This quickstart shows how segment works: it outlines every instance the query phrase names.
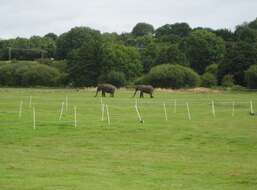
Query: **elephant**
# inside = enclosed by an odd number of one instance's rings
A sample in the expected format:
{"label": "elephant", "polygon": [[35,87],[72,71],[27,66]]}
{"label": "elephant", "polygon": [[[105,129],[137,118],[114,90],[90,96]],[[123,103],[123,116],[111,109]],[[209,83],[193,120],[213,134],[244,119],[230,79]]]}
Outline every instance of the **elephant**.
{"label": "elephant", "polygon": [[109,93],[111,97],[114,97],[114,94],[116,90],[116,87],[110,84],[101,84],[97,86],[97,89],[95,97],[97,97],[99,91],[102,91],[102,97],[105,97],[105,93]]}
{"label": "elephant", "polygon": [[135,92],[133,97],[135,97],[135,96],[138,90],[139,92],[140,90],[140,98],[142,98],[145,96],[142,94],[146,93],[149,94],[152,99],[153,97],[153,95],[154,87],[150,85],[139,85],[135,86]]}

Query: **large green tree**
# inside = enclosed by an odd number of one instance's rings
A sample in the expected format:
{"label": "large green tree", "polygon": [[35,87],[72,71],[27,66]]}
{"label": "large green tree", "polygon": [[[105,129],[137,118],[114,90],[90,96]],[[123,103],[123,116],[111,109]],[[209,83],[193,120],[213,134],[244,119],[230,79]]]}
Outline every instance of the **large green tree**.
{"label": "large green tree", "polygon": [[191,67],[200,74],[202,74],[207,66],[214,63],[219,63],[223,60],[225,52],[225,45],[223,39],[217,36],[213,33],[206,30],[200,29],[201,30],[196,30],[191,33],[186,39],[183,43],[182,45],[186,53],[190,63]]}
{"label": "large green tree", "polygon": [[185,37],[189,35],[191,31],[191,27],[186,23],[176,23],[174,24],[167,24],[158,28],[155,32],[156,37],[161,41],[166,42],[178,42],[182,39],[181,38]]}
{"label": "large green tree", "polygon": [[186,23],[176,23],[174,24],[167,24],[157,29],[156,32],[155,31],[157,37],[162,36],[169,35],[171,34],[176,35],[182,37],[188,36],[191,31],[191,27]]}
{"label": "large green tree", "polygon": [[139,23],[133,28],[132,33],[133,35],[137,36],[152,35],[154,32],[154,28],[151,24],[145,23]]}
{"label": "large green tree", "polygon": [[235,36],[233,32],[227,29],[217,29],[219,30],[215,30],[214,32],[217,36],[221,37],[224,41],[235,41]]}
{"label": "large green tree", "polygon": [[53,41],[57,41],[58,37],[59,36],[54,33],[49,33],[44,36],[45,37],[52,39]]}
{"label": "large green tree", "polygon": [[240,25],[242,26],[238,26],[235,32],[235,37],[236,35],[237,40],[242,41],[244,41],[248,43],[257,43],[257,30],[255,29],[251,29],[253,28],[248,27],[248,25]]}
{"label": "large green tree", "polygon": [[185,66],[189,66],[189,64],[185,54],[180,49],[178,44],[176,44],[166,45],[162,44],[157,62],[159,64],[169,63],[172,64],[177,64]]}
{"label": "large green tree", "polygon": [[127,47],[123,45],[109,43],[104,45],[101,60],[101,74],[103,74],[107,73],[111,71],[116,71],[124,73],[127,80],[131,80],[137,77],[141,74],[143,70],[143,66],[140,59],[140,55],[138,50],[136,48],[132,47]]}
{"label": "large green tree", "polygon": [[9,59],[9,48],[11,48],[11,57],[12,59],[23,60],[32,60],[40,58],[43,52],[45,58],[49,57],[53,57],[55,56],[56,48],[56,44],[54,40],[48,37],[33,36],[29,39],[25,38],[19,38],[19,37],[14,39],[4,40],[0,41],[0,59],[5,59],[3,60]]}
{"label": "large green tree", "polygon": [[83,45],[92,39],[97,38],[101,35],[99,31],[86,27],[74,27],[76,28],[72,28],[69,32],[63,34],[58,38],[57,43],[57,57],[60,59],[65,59],[69,53],[75,49],[81,48]]}
{"label": "large green tree", "polygon": [[41,50],[39,49],[45,50],[45,52],[44,56],[49,57],[54,57],[56,52],[56,45],[55,41],[51,38],[47,37],[33,36],[29,39],[30,47],[30,48],[34,49],[38,49]]}
{"label": "large green tree", "polygon": [[97,84],[97,80],[101,72],[102,43],[102,41],[100,37],[94,37],[96,38],[91,38],[79,48],[75,49],[72,50],[67,57],[67,68],[69,75],[70,83],[74,86],[94,86]]}
{"label": "large green tree", "polygon": [[257,30],[257,17],[255,20],[252,21],[247,25],[251,28]]}
{"label": "large green tree", "polygon": [[254,45],[242,41],[240,42],[227,44],[226,56],[225,57],[223,62],[219,65],[218,72],[218,77],[220,81],[221,81],[224,76],[228,74],[233,75],[235,80],[236,84],[245,85],[246,85],[245,81],[244,72],[245,71],[252,65],[257,64],[257,47]]}
{"label": "large green tree", "polygon": [[152,40],[152,42],[146,45],[145,48],[140,49],[141,56],[141,60],[143,64],[144,69],[144,73],[145,73],[149,72],[152,67],[158,64],[158,60],[160,56],[161,49],[159,45],[160,44],[154,43]]}

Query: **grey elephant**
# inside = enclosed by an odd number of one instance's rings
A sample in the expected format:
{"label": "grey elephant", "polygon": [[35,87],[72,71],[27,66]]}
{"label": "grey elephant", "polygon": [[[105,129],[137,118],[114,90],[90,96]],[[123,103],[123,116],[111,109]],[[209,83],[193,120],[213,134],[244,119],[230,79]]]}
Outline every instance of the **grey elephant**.
{"label": "grey elephant", "polygon": [[105,97],[105,93],[109,93],[111,97],[114,97],[114,94],[116,90],[116,87],[110,84],[99,84],[97,87],[97,89],[95,97],[97,97],[98,94],[101,90],[102,94],[102,97]]}
{"label": "grey elephant", "polygon": [[135,96],[136,95],[139,90],[140,92],[140,98],[143,98],[144,97],[144,93],[145,93],[149,94],[152,99],[153,97],[154,87],[150,85],[139,85],[135,86],[135,92],[133,96],[134,98]]}

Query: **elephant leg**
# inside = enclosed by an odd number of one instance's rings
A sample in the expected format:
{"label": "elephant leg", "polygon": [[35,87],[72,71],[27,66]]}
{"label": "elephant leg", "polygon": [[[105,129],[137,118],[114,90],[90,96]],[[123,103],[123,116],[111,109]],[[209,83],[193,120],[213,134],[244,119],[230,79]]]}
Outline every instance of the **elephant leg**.
{"label": "elephant leg", "polygon": [[99,96],[98,95],[98,91],[99,92],[97,89],[95,97]]}
{"label": "elephant leg", "polygon": [[135,96],[137,92],[137,90],[135,90],[133,97],[135,97]]}
{"label": "elephant leg", "polygon": [[141,90],[140,94],[140,98],[141,98],[145,97],[143,96],[143,92]]}

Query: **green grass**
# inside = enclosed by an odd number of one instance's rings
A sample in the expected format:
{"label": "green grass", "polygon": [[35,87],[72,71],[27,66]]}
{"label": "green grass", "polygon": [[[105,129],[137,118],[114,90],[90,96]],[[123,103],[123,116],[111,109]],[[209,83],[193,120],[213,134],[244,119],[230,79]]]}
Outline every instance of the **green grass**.
{"label": "green grass", "polygon": [[[249,101],[254,100],[254,109],[257,110],[257,93],[232,93],[226,92],[201,94],[184,92],[156,92],[154,99],[146,98],[138,102],[139,108],[144,120],[143,124],[139,124],[134,105],[136,100],[131,97],[132,91],[119,90],[115,98],[103,98],[104,103],[108,104],[112,123],[109,127],[106,120],[101,122],[101,113],[100,98],[94,98],[94,91],[90,90],[77,92],[72,90],[24,89],[0,89],[0,190],[80,190],[88,189],[99,190],[132,190],[189,189],[196,190],[217,189],[232,190],[257,189],[257,117],[249,116]],[[60,107],[66,96],[70,97],[68,111],[65,111],[62,121],[58,121]],[[36,111],[36,130],[33,130],[32,110],[29,106],[29,96],[33,96],[32,101]],[[77,106],[77,128],[74,128],[74,119],[73,106]],[[23,100],[23,110],[22,117],[18,119],[19,102]],[[212,115],[210,101],[215,100],[216,118]],[[189,103],[192,119],[188,120],[185,102]],[[163,106],[164,101],[167,107],[168,121],[165,121]],[[232,117],[232,101],[236,101],[235,116]],[[174,113],[174,102],[175,98],[177,102],[177,113]]]}

